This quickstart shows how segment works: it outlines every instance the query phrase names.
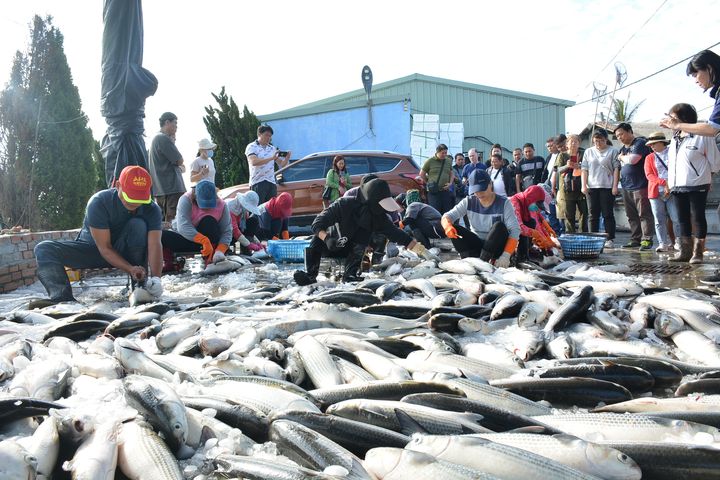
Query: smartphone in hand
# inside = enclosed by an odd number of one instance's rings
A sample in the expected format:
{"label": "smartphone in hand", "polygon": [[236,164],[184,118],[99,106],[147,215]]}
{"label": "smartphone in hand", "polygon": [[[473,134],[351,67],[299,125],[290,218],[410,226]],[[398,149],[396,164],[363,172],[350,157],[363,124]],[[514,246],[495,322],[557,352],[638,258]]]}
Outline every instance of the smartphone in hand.
{"label": "smartphone in hand", "polygon": [[287,157],[288,153],[287,151],[282,151],[278,150],[278,152],[277,152],[279,157]]}

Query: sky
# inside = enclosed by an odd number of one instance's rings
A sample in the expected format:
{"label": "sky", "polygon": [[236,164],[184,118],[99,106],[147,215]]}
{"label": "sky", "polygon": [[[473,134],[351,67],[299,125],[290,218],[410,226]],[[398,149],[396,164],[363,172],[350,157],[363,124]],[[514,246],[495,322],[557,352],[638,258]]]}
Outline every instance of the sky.
{"label": "sky", "polygon": [[[160,80],[157,93],[146,101],[146,142],[158,131],[158,119],[165,110],[178,114],[177,144],[187,163],[195,157],[198,140],[208,136],[202,121],[205,106],[215,104],[212,95],[224,87],[240,106],[245,105],[259,116],[361,88],[361,67],[371,66],[375,84],[416,73],[581,102],[591,99],[594,81],[608,86],[610,92],[615,82],[615,62],[623,63],[628,73],[626,85],[648,76],[719,42],[720,11],[717,0],[607,0],[602,2],[581,0],[525,1],[385,1],[275,0],[271,2],[224,0],[144,0],[144,66]],[[15,51],[28,49],[30,23],[34,14],[49,15],[65,37],[65,52],[95,139],[101,139],[107,127],[100,113],[100,73],[103,1],[99,0],[27,0],[3,2],[0,18],[0,86],[7,84]],[[616,98],[643,101],[635,121],[658,121],[672,104],[683,101],[695,105],[701,118],[707,118],[713,102],[685,73],[687,61],[617,93]],[[566,131],[575,134],[594,118],[596,104],[591,102],[566,109]],[[608,104],[598,106],[607,112]]]}

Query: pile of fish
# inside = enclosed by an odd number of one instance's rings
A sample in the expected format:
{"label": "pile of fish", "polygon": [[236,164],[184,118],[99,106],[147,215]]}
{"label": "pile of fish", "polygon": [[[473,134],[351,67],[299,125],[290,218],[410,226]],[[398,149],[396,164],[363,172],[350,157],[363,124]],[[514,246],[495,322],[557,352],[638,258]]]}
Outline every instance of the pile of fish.
{"label": "pile of fish", "polygon": [[340,284],[327,280],[301,288],[291,282],[291,270],[271,264],[248,264],[218,276],[190,273],[164,278],[165,301],[132,306],[112,289],[92,288],[78,295],[82,303],[60,304],[30,311],[24,293],[0,297],[0,478],[27,479],[282,479],[720,479],[720,299],[708,290],[666,290],[618,272],[615,266],[602,267],[569,261],[537,267],[499,269],[476,258],[426,262],[403,250],[397,257],[385,259],[359,284]]}

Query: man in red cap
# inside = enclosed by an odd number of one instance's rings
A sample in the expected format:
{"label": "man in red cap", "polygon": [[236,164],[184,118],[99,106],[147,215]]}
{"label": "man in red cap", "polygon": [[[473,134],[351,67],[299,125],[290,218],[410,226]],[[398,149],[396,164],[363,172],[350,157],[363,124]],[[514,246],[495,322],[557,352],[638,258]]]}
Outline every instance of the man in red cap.
{"label": "man in red cap", "polygon": [[[163,291],[160,279],[162,268],[161,221],[162,214],[159,207],[152,199],[151,192],[152,182],[150,174],[140,166],[127,166],[122,171],[113,188],[97,192],[88,201],[82,228],[76,240],[61,240],[43,241],[36,246],[34,251],[37,262],[37,276],[47,291],[51,302],[75,301],[64,266],[76,269],[115,267],[130,275],[134,283],[143,284],[145,289],[154,297],[160,297]],[[145,270],[149,262],[150,271]]]}

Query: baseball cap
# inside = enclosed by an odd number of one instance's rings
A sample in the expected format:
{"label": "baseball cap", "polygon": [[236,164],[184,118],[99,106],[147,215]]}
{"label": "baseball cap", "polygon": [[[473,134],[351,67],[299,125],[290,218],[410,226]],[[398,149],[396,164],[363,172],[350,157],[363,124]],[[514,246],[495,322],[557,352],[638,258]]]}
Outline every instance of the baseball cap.
{"label": "baseball cap", "polygon": [[216,205],[217,197],[215,185],[214,183],[208,180],[201,180],[195,187],[195,198],[198,206],[202,209],[207,209],[214,208]]}
{"label": "baseball cap", "polygon": [[139,166],[127,166],[121,171],[118,182],[121,192],[122,198],[129,203],[138,204],[148,204],[152,202],[151,190],[152,184],[152,179],[149,173],[143,168]]}
{"label": "baseball cap", "polygon": [[468,184],[468,193],[471,194],[478,192],[487,190],[488,186],[491,181],[490,177],[487,172],[483,169],[476,169],[471,172],[469,177]]}
{"label": "baseball cap", "polygon": [[401,210],[402,208],[395,200],[386,181],[381,179],[374,179],[361,186],[361,193],[363,198],[369,203],[376,202],[387,212],[392,212]]}

